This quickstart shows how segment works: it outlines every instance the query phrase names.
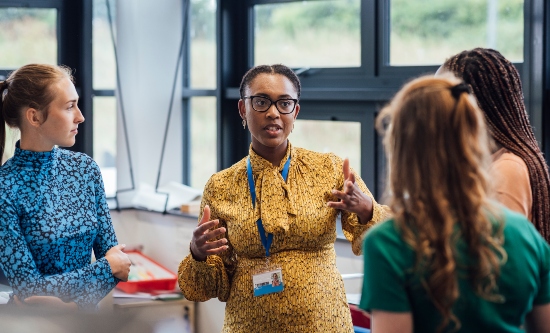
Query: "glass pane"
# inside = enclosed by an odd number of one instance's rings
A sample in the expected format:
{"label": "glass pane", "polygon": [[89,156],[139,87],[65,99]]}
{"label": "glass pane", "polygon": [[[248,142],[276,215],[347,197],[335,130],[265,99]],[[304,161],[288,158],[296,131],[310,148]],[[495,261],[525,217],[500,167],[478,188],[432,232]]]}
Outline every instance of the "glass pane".
{"label": "glass pane", "polygon": [[[112,41],[106,2],[112,1],[104,0],[94,0],[93,3],[93,60],[93,88],[97,90],[112,90],[116,88],[116,66],[114,50]],[[113,26],[115,23],[115,6],[111,5],[110,7],[113,18]]]}
{"label": "glass pane", "polygon": [[217,124],[216,115],[216,97],[193,97],[190,104],[191,132],[191,187],[199,189],[203,189],[207,181],[217,170],[217,153],[216,149],[217,145],[216,137]]}
{"label": "glass pane", "polygon": [[106,196],[111,197],[115,195],[117,183],[116,181],[117,173],[116,165],[117,145],[116,135],[117,117],[116,111],[117,107],[115,97],[94,97],[93,102],[94,115],[93,124],[93,134],[94,140],[93,145],[94,155],[94,159],[98,164],[101,170],[105,186]]}
{"label": "glass pane", "polygon": [[0,156],[1,163],[0,164],[1,165],[8,159],[12,157],[14,153],[15,149],[15,144],[20,138],[20,132],[18,129],[14,129],[9,127],[5,124],[4,125],[6,129],[6,137],[3,156]]}
{"label": "glass pane", "polygon": [[216,87],[216,29],[216,0],[193,0],[191,3],[191,8],[190,25],[191,29],[190,34],[191,38],[190,53],[190,76],[191,80],[190,85],[192,88],[215,89]]}
{"label": "glass pane", "polygon": [[[342,158],[349,158],[351,167],[359,174],[361,169],[361,126],[359,122],[332,121],[318,120],[303,120],[297,119],[295,123],[294,129],[289,137],[289,139],[293,146],[300,147],[319,152],[332,152]],[[338,135],[327,135],[327,133],[338,133]]]}
{"label": "glass pane", "polygon": [[461,1],[447,0],[430,1],[426,0],[391,0],[391,6],[390,65],[438,65],[443,63],[445,59],[464,50],[480,47],[487,47],[496,49],[513,62],[523,62],[523,47],[524,19],[523,15],[524,0],[465,0]]}
{"label": "glass pane", "polygon": [[303,67],[357,67],[361,66],[360,15],[360,0],[338,0],[334,1],[305,1],[290,3],[259,5],[254,6],[255,15],[254,58],[255,65],[281,63],[294,68]]}
{"label": "glass pane", "polygon": [[0,8],[0,68],[6,68],[8,69],[17,68],[29,63],[36,63],[57,64],[57,9]]}

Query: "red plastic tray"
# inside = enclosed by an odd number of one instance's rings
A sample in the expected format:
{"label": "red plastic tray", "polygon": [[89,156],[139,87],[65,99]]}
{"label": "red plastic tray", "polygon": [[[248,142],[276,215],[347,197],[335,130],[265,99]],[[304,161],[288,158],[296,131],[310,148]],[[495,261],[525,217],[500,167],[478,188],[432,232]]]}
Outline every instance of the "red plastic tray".
{"label": "red plastic tray", "polygon": [[358,306],[353,304],[349,304],[350,312],[351,310],[352,321],[353,325],[358,327],[370,329],[371,322],[370,321],[370,317],[366,315],[365,314]]}
{"label": "red plastic tray", "polygon": [[[127,251],[126,253],[129,255],[132,262],[132,266],[129,281],[118,283],[116,287],[127,293],[148,292],[159,290],[174,290],[177,282],[177,275],[163,266],[138,251]],[[141,274],[137,274],[136,271],[141,271]]]}

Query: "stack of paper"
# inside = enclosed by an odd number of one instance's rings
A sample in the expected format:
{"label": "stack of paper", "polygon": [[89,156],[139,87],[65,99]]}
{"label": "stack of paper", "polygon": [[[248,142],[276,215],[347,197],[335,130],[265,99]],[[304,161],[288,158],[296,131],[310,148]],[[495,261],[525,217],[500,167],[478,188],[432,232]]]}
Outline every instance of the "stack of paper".
{"label": "stack of paper", "polygon": [[180,208],[182,204],[187,204],[201,200],[202,191],[176,182],[169,182],[169,183],[160,187],[155,191],[154,187],[148,184],[143,183],[141,184],[132,201],[133,206],[137,208],[143,208],[154,211],[164,212],[164,208],[167,211]]}
{"label": "stack of paper", "polygon": [[0,304],[7,304],[8,301],[12,292],[12,288],[6,285],[0,284]]}

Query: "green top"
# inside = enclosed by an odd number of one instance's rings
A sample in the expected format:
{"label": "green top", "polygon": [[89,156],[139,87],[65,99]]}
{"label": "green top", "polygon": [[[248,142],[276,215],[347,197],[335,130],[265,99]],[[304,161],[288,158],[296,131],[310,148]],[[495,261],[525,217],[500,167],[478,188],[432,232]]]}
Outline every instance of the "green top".
{"label": "green top", "polygon": [[[453,312],[462,323],[461,332],[522,332],[526,314],[530,312],[534,305],[550,303],[550,247],[526,218],[502,207],[505,224],[504,231],[505,242],[504,247],[509,259],[502,267],[498,282],[499,294],[505,297],[505,303],[493,303],[477,296],[469,282],[463,278],[459,278],[459,287],[460,295],[453,307]],[[366,234],[363,245],[365,275],[360,308],[369,311],[373,309],[394,312],[412,312],[415,332],[434,332],[441,322],[441,317],[420,283],[420,279],[413,271],[416,258],[412,248],[403,241],[394,220],[390,219],[369,230]],[[466,247],[458,246],[458,257],[466,258]]]}

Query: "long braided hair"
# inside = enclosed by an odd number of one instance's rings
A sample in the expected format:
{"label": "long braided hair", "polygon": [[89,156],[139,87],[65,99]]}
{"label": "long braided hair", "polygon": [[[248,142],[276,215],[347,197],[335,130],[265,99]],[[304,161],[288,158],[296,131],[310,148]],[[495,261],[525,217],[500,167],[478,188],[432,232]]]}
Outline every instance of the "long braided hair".
{"label": "long braided hair", "polygon": [[545,239],[550,243],[550,223],[545,222],[550,216],[550,179],[547,165],[538,144],[528,118],[524,103],[521,82],[518,72],[512,63],[496,50],[481,48],[476,48],[472,50],[464,51],[450,58],[444,63],[443,68],[451,71],[470,85],[481,109],[484,113],[490,134],[498,144],[520,157],[525,163],[528,169],[533,201],[531,211],[533,224]]}

